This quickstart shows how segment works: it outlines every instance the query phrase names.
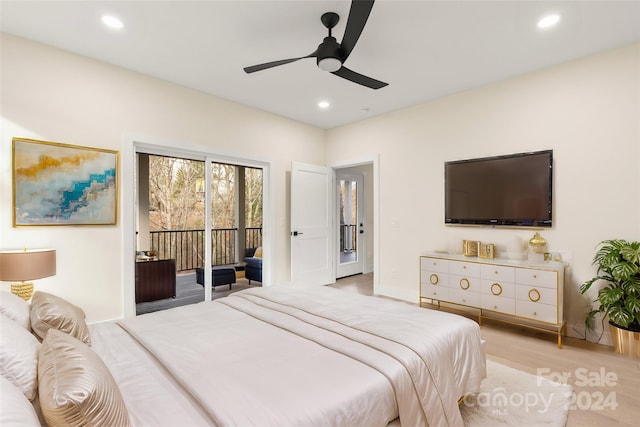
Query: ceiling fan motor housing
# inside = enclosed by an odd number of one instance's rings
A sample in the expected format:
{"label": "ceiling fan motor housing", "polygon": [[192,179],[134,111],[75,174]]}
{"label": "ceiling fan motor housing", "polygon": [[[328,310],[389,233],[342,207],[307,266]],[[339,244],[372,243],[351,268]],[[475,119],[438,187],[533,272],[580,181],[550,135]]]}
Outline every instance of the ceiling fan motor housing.
{"label": "ceiling fan motor housing", "polygon": [[[337,71],[342,64],[342,60],[341,47],[334,37],[330,36],[324,38],[323,42],[318,46],[317,53],[317,63],[320,68],[326,71]],[[322,62],[327,59],[334,59],[334,61],[329,61],[335,65],[329,70],[325,69],[327,65],[321,65],[321,61]],[[338,66],[338,68],[334,67]]]}

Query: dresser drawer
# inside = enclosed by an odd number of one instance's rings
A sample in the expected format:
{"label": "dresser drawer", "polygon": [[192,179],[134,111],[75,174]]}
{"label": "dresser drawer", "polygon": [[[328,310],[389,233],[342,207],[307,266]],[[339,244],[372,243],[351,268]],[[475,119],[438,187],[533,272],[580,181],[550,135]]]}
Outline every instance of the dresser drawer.
{"label": "dresser drawer", "polygon": [[481,294],[481,308],[487,310],[494,311],[507,314],[515,314],[515,300],[512,298],[508,298],[499,296],[495,296],[490,294]]}
{"label": "dresser drawer", "polygon": [[515,284],[507,282],[491,280],[481,280],[481,293],[487,295],[515,299]]}
{"label": "dresser drawer", "polygon": [[555,324],[558,322],[557,315],[557,306],[521,300],[516,300],[516,315],[520,317]]}
{"label": "dresser drawer", "polygon": [[422,257],[421,260],[421,270],[425,270],[442,273],[447,273],[448,269],[449,261],[435,258],[430,258]]}
{"label": "dresser drawer", "polygon": [[458,304],[475,307],[479,307],[481,303],[480,300],[480,293],[451,288],[449,291],[449,297],[448,301]]}
{"label": "dresser drawer", "polygon": [[426,284],[444,286],[448,286],[448,274],[438,272],[423,270],[421,273],[421,283]]}
{"label": "dresser drawer", "polygon": [[448,300],[449,294],[449,289],[445,287],[437,285],[432,285],[424,282],[421,286],[421,297],[426,298],[442,300]]}
{"label": "dresser drawer", "polygon": [[556,306],[557,304],[557,293],[555,289],[551,289],[542,287],[527,286],[518,284],[516,284],[516,299],[524,301],[534,302],[538,302],[538,303]]}
{"label": "dresser drawer", "polygon": [[452,289],[475,292],[480,294],[481,288],[480,283],[481,283],[480,279],[475,277],[449,275],[448,286]]}
{"label": "dresser drawer", "polygon": [[516,283],[538,287],[557,289],[557,280],[558,282],[557,272],[553,271],[540,270],[521,268],[516,270]]}
{"label": "dresser drawer", "polygon": [[480,277],[480,264],[468,262],[456,261],[451,261],[449,264],[449,273],[460,276],[471,277]]}
{"label": "dresser drawer", "polygon": [[514,282],[515,280],[515,268],[506,266],[491,265],[485,264],[481,266],[481,278],[483,279],[499,281]]}

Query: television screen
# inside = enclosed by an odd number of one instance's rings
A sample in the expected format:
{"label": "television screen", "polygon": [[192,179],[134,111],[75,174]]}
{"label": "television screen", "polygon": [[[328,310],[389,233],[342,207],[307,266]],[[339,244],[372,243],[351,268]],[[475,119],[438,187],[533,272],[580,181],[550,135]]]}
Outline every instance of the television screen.
{"label": "television screen", "polygon": [[543,151],[447,162],[445,164],[445,224],[466,224],[546,227],[552,227],[552,190],[553,150]]}

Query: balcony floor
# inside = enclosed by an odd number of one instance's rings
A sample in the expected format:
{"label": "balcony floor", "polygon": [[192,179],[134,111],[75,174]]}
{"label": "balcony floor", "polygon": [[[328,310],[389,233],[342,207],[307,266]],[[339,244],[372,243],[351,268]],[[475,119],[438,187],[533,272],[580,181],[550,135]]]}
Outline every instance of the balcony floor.
{"label": "balcony floor", "polygon": [[[176,298],[170,298],[154,301],[140,303],[136,304],[136,314],[138,315],[200,302],[204,301],[204,287],[196,282],[196,277],[195,273],[186,273],[176,275]],[[228,285],[221,285],[212,289],[212,300],[226,296],[234,292],[255,287],[261,287],[261,282],[252,281],[250,285],[246,278],[242,277],[236,279],[236,283],[233,284],[230,291]]]}

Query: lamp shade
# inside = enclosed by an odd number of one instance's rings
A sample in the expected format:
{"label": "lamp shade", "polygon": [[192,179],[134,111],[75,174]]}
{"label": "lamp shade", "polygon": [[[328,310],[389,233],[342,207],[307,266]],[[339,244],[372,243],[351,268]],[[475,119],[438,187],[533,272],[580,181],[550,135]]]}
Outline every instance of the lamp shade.
{"label": "lamp shade", "polygon": [[52,249],[40,249],[38,250],[26,250],[4,251],[0,252],[0,281],[22,281],[33,280],[52,276],[56,274],[56,251]]}

